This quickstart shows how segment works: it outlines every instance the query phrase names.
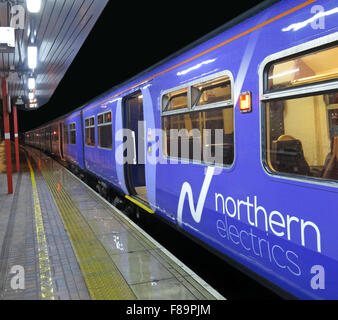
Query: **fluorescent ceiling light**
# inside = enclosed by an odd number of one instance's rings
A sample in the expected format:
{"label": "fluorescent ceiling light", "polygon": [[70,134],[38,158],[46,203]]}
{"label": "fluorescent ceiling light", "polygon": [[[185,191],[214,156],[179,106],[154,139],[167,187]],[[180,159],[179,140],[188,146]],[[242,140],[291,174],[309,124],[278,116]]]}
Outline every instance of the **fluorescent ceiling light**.
{"label": "fluorescent ceiling light", "polygon": [[39,107],[38,106],[37,102],[33,102],[35,103],[30,103],[29,106],[31,109],[35,108]]}
{"label": "fluorescent ceiling light", "polygon": [[35,78],[32,77],[28,79],[28,89],[30,90],[34,90],[36,87],[36,83]]}
{"label": "fluorescent ceiling light", "polygon": [[36,95],[32,92],[29,92],[28,96],[29,100],[34,100],[35,96]]}
{"label": "fluorescent ceiling light", "polygon": [[27,51],[28,57],[28,67],[31,69],[35,69],[37,66],[37,47],[35,46],[28,46],[28,53]]}
{"label": "fluorescent ceiling light", "polygon": [[27,8],[30,13],[38,13],[40,11],[41,5],[41,0],[26,0]]}

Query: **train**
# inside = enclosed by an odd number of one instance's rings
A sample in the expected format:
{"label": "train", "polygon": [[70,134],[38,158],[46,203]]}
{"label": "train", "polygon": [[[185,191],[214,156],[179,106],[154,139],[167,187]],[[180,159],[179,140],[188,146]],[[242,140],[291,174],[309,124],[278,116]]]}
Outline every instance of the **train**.
{"label": "train", "polygon": [[284,0],[280,1],[266,1],[182,50],[71,112],[24,134],[26,145],[34,147],[66,161],[82,179],[95,179],[98,191],[117,205],[131,204],[150,217],[157,216],[282,296],[293,299],[338,299],[338,289],[338,145],[338,9],[336,0]]}

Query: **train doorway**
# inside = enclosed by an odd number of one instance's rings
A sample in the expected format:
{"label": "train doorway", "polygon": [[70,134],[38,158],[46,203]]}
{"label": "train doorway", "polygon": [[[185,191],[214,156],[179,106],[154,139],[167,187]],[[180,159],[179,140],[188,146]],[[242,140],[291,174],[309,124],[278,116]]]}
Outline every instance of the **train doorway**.
{"label": "train doorway", "polygon": [[147,204],[148,204],[145,171],[145,144],[144,121],[143,97],[140,90],[137,93],[127,97],[124,103],[124,127],[130,130],[132,137],[130,137],[133,141],[133,161],[126,164],[125,167],[125,173],[127,186],[131,194],[135,196]]}

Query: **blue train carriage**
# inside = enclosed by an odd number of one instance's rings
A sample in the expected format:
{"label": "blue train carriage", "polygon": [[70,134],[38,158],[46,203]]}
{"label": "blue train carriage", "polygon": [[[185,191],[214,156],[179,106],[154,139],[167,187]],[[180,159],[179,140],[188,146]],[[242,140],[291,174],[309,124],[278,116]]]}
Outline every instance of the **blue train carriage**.
{"label": "blue train carriage", "polygon": [[97,189],[102,193],[108,193],[111,185],[120,192],[126,192],[122,185],[123,181],[120,174],[117,172],[115,152],[116,120],[117,104],[119,100],[113,99],[109,99],[105,96],[99,100],[89,104],[82,109],[82,121],[84,136],[84,161],[86,170],[87,170],[97,178],[98,182]]}
{"label": "blue train carriage", "polygon": [[75,111],[64,118],[60,121],[59,128],[60,133],[61,131],[62,140],[61,157],[68,161],[75,170],[79,169],[84,170],[85,168],[84,162],[83,143],[83,138],[82,119],[81,112]]}

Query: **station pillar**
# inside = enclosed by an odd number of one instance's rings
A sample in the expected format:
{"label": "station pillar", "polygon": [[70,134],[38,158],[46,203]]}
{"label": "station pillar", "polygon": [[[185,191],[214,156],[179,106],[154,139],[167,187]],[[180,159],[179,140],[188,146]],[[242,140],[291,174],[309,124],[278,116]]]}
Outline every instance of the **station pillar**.
{"label": "station pillar", "polygon": [[3,110],[4,126],[5,144],[6,162],[7,172],[8,194],[13,194],[12,168],[11,161],[11,151],[10,130],[10,125],[8,107],[8,103],[7,99],[8,99],[7,87],[7,83],[6,78],[2,78],[2,90]]}
{"label": "station pillar", "polygon": [[17,109],[16,105],[13,105],[13,113],[14,129],[15,145],[16,163],[16,168],[18,173],[20,170],[20,166],[19,149],[19,141],[18,128],[17,113]]}

